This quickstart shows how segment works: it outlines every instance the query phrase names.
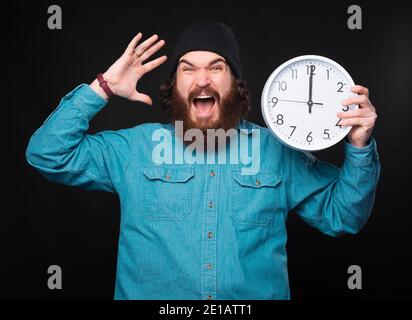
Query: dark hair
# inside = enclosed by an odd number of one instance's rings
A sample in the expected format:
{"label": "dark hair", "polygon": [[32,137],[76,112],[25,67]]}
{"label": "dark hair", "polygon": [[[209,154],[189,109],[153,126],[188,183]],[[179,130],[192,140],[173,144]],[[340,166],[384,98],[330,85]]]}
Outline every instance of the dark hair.
{"label": "dark hair", "polygon": [[[237,102],[240,109],[240,115],[242,119],[246,119],[251,109],[251,94],[245,80],[239,79],[232,77],[232,81],[235,81],[237,92]],[[176,73],[171,77],[164,78],[160,87],[159,95],[159,99],[160,107],[167,112],[170,116],[173,114],[172,105],[172,99],[173,91],[176,81]]]}

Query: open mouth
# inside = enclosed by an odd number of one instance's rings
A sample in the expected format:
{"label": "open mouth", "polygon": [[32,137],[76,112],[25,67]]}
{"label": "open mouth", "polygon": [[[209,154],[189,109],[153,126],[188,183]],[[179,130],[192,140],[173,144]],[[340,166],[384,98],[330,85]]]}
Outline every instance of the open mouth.
{"label": "open mouth", "polygon": [[209,95],[201,95],[193,98],[193,104],[196,110],[198,115],[203,117],[210,116],[214,110],[216,104],[216,100],[213,96]]}

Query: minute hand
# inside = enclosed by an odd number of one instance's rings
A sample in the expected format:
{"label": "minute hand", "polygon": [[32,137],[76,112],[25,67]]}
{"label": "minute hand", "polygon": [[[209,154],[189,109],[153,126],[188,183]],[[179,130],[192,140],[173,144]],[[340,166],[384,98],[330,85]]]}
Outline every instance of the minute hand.
{"label": "minute hand", "polygon": [[309,85],[309,99],[307,103],[309,108],[309,113],[311,113],[313,104],[312,97],[313,78],[313,77],[315,69],[315,66],[313,65],[312,64],[310,68]]}

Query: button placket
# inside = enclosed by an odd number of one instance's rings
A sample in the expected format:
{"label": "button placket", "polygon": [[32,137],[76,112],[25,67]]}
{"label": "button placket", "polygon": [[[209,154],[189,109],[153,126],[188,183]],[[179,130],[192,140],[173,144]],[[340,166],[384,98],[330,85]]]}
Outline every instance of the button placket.
{"label": "button placket", "polygon": [[217,177],[218,175],[215,165],[206,165],[206,184],[205,205],[204,216],[202,252],[202,262],[203,266],[202,270],[202,299],[209,299],[207,300],[215,299],[217,295],[216,270],[216,263],[217,241],[216,237],[217,223],[217,218],[219,185]]}

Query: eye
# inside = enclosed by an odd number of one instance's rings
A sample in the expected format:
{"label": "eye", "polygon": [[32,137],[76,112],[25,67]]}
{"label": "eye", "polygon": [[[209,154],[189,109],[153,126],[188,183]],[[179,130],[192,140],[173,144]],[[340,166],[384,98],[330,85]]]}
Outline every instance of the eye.
{"label": "eye", "polygon": [[214,65],[216,66],[212,66],[211,69],[213,71],[221,71],[223,70],[223,66],[221,65]]}
{"label": "eye", "polygon": [[194,68],[190,66],[186,65],[185,65],[183,66],[182,66],[181,70],[184,72],[190,72],[194,71]]}

